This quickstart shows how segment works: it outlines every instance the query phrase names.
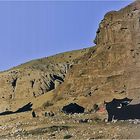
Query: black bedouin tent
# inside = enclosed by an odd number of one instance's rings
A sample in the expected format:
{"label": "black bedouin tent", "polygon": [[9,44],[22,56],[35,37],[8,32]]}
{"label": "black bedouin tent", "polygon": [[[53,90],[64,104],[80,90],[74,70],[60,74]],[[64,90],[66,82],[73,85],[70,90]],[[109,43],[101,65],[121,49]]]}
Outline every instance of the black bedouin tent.
{"label": "black bedouin tent", "polygon": [[108,111],[108,121],[112,121],[113,119],[116,120],[128,120],[132,119],[130,120],[140,119],[140,103],[136,104],[130,104],[132,100],[133,99],[130,99],[126,97],[127,98],[119,99],[115,99],[115,98],[110,102],[105,102],[107,113]]}
{"label": "black bedouin tent", "polygon": [[62,108],[62,112],[66,113],[67,114],[81,113],[84,113],[85,108],[75,103],[71,103],[67,105]]}

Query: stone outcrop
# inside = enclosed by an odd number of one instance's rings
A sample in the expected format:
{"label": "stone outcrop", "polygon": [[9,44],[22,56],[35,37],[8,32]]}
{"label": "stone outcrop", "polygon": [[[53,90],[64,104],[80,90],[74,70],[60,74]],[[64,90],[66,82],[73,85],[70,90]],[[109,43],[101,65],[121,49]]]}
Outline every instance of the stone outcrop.
{"label": "stone outcrop", "polygon": [[82,105],[83,103],[89,109],[94,103],[102,104],[104,100],[111,100],[114,98],[118,98],[129,97],[133,99],[140,99],[140,68],[139,70],[140,64],[140,1],[136,1],[130,5],[118,11],[112,11],[106,14],[101,22],[97,31],[97,35],[95,40],[96,46],[90,49],[90,51],[82,57],[80,58],[67,75],[63,84],[55,90],[56,95],[59,96],[63,93],[63,98],[66,100],[72,99]]}

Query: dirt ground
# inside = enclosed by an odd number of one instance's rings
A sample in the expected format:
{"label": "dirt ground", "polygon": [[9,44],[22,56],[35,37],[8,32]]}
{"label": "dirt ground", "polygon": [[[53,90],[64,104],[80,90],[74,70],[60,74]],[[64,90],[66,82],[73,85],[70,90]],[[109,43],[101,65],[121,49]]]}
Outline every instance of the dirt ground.
{"label": "dirt ground", "polygon": [[138,120],[121,121],[115,122],[105,122],[99,118],[94,116],[94,114],[81,114],[68,115],[60,114],[56,115],[53,117],[40,117],[32,118],[31,112],[26,112],[24,113],[16,114],[4,116],[0,116],[0,139],[32,139],[64,139],[115,139],[136,139],[140,138],[140,132],[139,134],[140,126],[140,121]]}

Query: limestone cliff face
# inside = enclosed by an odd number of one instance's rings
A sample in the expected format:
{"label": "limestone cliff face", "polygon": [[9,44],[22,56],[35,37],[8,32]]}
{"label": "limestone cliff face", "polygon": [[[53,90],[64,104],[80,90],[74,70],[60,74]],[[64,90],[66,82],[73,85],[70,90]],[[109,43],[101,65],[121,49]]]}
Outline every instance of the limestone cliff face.
{"label": "limestone cliff face", "polygon": [[140,33],[139,31],[140,27],[140,23],[139,19],[140,13],[139,8],[140,10],[140,5],[139,1],[138,1],[125,8],[118,11],[112,11],[106,14],[104,18],[100,24],[99,27],[95,41],[96,44],[98,45],[115,44],[113,43],[128,42],[139,43],[139,39]]}
{"label": "limestone cliff face", "polygon": [[61,86],[57,88],[55,92],[59,97],[62,93],[65,100],[73,99],[71,101],[77,102],[86,106],[90,108],[94,103],[102,104],[104,100],[110,100],[115,97],[120,98],[128,96],[134,99],[140,100],[140,40],[140,1],[137,1],[132,4],[124,8],[119,11],[113,11],[106,14],[104,18],[101,22],[98,29],[97,34],[95,41],[96,45],[93,49],[92,47],[89,52],[82,57],[80,59],[73,67],[69,72],[66,77],[65,82]]}

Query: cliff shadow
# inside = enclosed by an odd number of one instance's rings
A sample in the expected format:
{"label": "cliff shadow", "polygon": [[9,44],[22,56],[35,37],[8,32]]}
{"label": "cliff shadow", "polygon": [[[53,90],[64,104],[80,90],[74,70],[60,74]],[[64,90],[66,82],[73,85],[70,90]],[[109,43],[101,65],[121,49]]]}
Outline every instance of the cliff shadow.
{"label": "cliff shadow", "polygon": [[30,111],[32,110],[32,105],[34,105],[30,102],[24,106],[20,108],[16,111],[14,112],[17,113],[18,113]]}
{"label": "cliff shadow", "polygon": [[33,105],[30,101],[29,103],[20,108],[16,111],[15,112],[11,111],[7,111],[0,113],[0,116],[5,115],[7,115],[19,113],[30,111],[32,110],[32,105]]}

